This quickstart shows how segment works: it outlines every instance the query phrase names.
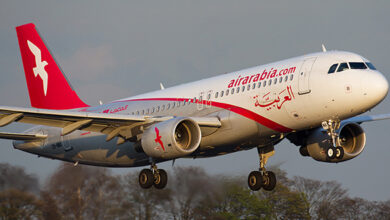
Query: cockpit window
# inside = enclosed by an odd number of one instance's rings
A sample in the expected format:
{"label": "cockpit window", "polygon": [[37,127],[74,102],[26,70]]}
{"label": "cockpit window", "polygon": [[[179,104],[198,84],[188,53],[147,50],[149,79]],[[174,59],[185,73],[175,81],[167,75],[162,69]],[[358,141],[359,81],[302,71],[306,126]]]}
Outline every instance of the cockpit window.
{"label": "cockpit window", "polygon": [[366,64],[369,68],[369,69],[373,70],[377,70],[376,69],[372,63],[368,62]]}
{"label": "cockpit window", "polygon": [[339,72],[349,69],[348,64],[346,63],[341,63],[338,68],[337,72]]}
{"label": "cockpit window", "polygon": [[349,65],[351,69],[367,69],[367,66],[362,62],[349,62]]}
{"label": "cockpit window", "polygon": [[338,64],[333,64],[329,69],[328,73],[334,73],[337,68]]}

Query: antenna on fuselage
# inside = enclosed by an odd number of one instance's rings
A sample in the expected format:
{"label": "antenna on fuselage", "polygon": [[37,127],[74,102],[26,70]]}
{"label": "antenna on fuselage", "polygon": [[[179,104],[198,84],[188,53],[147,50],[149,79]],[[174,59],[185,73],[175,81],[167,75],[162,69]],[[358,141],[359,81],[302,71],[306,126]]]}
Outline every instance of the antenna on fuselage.
{"label": "antenna on fuselage", "polygon": [[327,50],[324,44],[322,44],[322,50],[323,52],[327,52]]}
{"label": "antenna on fuselage", "polygon": [[161,90],[164,90],[165,89],[162,83],[160,81],[160,86]]}

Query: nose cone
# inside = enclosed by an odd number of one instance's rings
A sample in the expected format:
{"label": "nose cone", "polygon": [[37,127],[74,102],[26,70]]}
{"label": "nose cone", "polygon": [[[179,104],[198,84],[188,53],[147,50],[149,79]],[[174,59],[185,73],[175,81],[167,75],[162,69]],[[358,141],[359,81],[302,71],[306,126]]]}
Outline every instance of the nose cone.
{"label": "nose cone", "polygon": [[388,82],[384,76],[379,72],[369,72],[362,80],[362,85],[364,98],[368,103],[371,107],[373,107],[381,102],[386,96],[388,92],[389,86]]}

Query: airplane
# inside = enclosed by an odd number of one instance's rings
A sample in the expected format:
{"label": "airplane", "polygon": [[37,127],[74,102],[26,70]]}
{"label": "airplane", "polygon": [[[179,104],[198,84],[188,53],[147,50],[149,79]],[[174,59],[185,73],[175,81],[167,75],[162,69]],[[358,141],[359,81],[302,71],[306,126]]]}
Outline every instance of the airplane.
{"label": "airplane", "polygon": [[352,159],[361,154],[365,146],[366,136],[360,124],[364,122],[389,119],[390,114],[369,116],[360,114],[365,113],[380,103],[387,95],[389,86],[386,79],[369,60],[357,54],[343,51],[322,51],[237,71],[167,88],[160,84],[160,90],[117,100],[108,103],[91,106],[83,102],[71,86],[40,36],[34,24],[30,23],[16,27],[17,35],[31,104],[31,108],[0,106],[0,127],[15,122],[37,125],[21,133],[0,133],[0,138],[13,140],[13,148],[44,157],[82,164],[110,167],[138,167],[147,166],[151,168],[141,170],[139,176],[139,185],[146,189],[153,186],[158,189],[163,189],[167,184],[168,176],[166,171],[157,167],[157,163],[182,158],[207,158],[256,148],[259,156],[259,169],[251,172],[248,176],[248,187],[254,191],[262,189],[269,191],[274,190],[276,183],[276,175],[266,169],[267,160],[274,155],[274,146],[286,138],[299,148],[301,155],[311,157],[320,162],[336,163]]}

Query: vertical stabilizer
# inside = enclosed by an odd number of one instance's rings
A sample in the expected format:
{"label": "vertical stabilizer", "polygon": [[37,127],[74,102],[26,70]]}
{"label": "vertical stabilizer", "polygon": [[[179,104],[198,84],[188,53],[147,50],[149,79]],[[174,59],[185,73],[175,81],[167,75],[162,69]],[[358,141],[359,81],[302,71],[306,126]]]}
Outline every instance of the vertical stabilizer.
{"label": "vertical stabilizer", "polygon": [[33,23],[26,24],[16,27],[16,30],[24,68],[26,80],[30,98],[31,106],[36,108],[51,109],[71,109],[84,107],[88,106],[77,95],[70,85],[39,35]]}

